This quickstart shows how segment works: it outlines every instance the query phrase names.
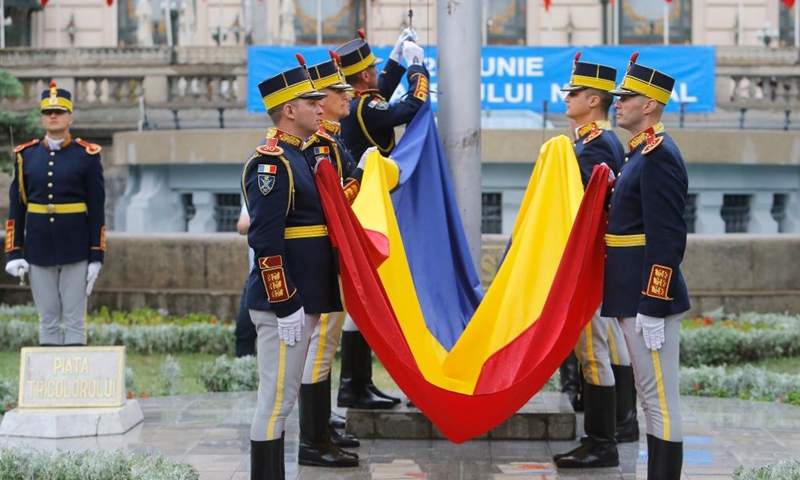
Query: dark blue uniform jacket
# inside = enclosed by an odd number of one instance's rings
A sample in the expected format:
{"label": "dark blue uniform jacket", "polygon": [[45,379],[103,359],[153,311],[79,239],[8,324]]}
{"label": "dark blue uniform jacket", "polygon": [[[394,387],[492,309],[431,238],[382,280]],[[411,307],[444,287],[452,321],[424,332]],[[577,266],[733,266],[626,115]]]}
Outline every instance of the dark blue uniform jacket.
{"label": "dark blue uniform jacket", "polygon": [[272,310],[280,317],[285,317],[304,306],[305,313],[318,314],[342,310],[333,248],[329,237],[312,168],[302,150],[302,139],[272,127],[268,132],[265,145],[259,146],[247,162],[242,172],[242,187],[251,221],[248,233],[248,242],[255,254],[255,263],[248,280],[247,291],[247,305],[249,309]]}
{"label": "dark blue uniform jacket", "polygon": [[659,123],[629,141],[629,153],[612,190],[607,228],[604,294],[601,315],[609,317],[634,317],[638,313],[656,317],[663,317],[688,311],[690,304],[687,289],[680,268],[686,245],[687,227],[683,216],[687,197],[688,177],[682,156],[677,146]]}
{"label": "dark blue uniform jacket", "polygon": [[[105,196],[103,172],[99,146],[79,139],[68,138],[63,141],[61,150],[51,151],[45,140],[35,140],[15,148],[16,157],[15,174],[9,192],[9,217],[6,223],[6,253],[9,260],[24,258],[31,264],[41,266],[64,265],[81,261],[104,261],[105,233],[104,212]],[[63,208],[82,211],[71,213],[61,213]]]}
{"label": "dark blue uniform jacket", "polygon": [[574,144],[574,148],[580,169],[584,189],[586,187],[591,176],[594,166],[604,163],[617,175],[620,170],[625,155],[622,143],[614,132],[604,127],[607,122],[593,122],[578,129],[578,137]]}

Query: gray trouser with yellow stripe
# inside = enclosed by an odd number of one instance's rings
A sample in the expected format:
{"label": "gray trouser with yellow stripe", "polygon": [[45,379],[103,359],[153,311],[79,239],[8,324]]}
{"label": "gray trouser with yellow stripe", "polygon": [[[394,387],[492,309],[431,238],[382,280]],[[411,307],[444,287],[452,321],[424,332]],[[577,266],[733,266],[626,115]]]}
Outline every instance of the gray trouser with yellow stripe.
{"label": "gray trouser with yellow stripe", "polygon": [[679,379],[679,357],[680,323],[683,313],[666,317],[665,326],[665,342],[659,350],[653,351],[646,347],[642,334],[635,331],[635,317],[618,319],[625,336],[633,367],[636,389],[645,415],[647,433],[657,438],[671,442],[683,442],[682,420],[680,406]]}
{"label": "gray trouser with yellow stripe", "polygon": [[301,339],[293,346],[288,346],[278,337],[277,318],[274,312],[250,309],[250,315],[257,332],[257,352],[259,375],[258,400],[251,427],[250,439],[254,441],[274,440],[280,438],[284,428],[285,422],[295,403],[301,383],[306,356],[311,336],[319,320],[319,314],[306,314],[304,324],[301,330]]}
{"label": "gray trouser with yellow stripe", "polygon": [[[55,345],[86,345],[86,337],[85,320],[87,301],[86,289],[88,261],[82,261],[65,265],[51,266],[30,265],[30,283],[34,301],[40,317],[39,330],[39,343]],[[64,323],[64,334],[62,335],[61,319]]]}
{"label": "gray trouser with yellow stripe", "polygon": [[327,379],[330,373],[333,360],[340,340],[342,328],[345,320],[346,312],[332,312],[327,314],[323,314],[312,334],[309,347],[302,379],[302,384],[312,384],[321,382]]}
{"label": "gray trouser with yellow stripe", "polygon": [[588,384],[598,386],[615,386],[614,374],[611,368],[612,364],[616,365],[627,366],[631,364],[624,338],[621,328],[615,318],[601,317],[599,307],[589,324],[582,331],[575,349],[575,354],[581,364],[584,378]]}

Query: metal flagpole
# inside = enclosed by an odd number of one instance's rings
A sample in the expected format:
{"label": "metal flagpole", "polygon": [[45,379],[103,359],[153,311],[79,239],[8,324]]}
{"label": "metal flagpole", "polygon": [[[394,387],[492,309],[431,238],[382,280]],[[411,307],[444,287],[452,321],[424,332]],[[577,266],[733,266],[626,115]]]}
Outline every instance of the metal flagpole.
{"label": "metal flagpole", "polygon": [[669,2],[664,1],[663,10],[664,34],[664,45],[669,45]]}
{"label": "metal flagpole", "polygon": [[612,3],[612,9],[613,41],[613,45],[619,45],[619,41],[620,37],[619,32],[619,2],[622,0],[614,0]]}
{"label": "metal flagpole", "polygon": [[796,48],[800,48],[800,4],[799,6],[796,0],[793,6],[794,14],[794,44]]}
{"label": "metal flagpole", "polygon": [[317,0],[316,3],[316,46],[322,46],[322,0]]}
{"label": "metal flagpole", "polygon": [[164,4],[164,11],[166,24],[167,44],[169,47],[173,47],[173,30],[171,16],[171,0],[162,0]]}
{"label": "metal flagpole", "polygon": [[0,0],[0,49],[5,49],[5,21],[4,4],[4,0]]}
{"label": "metal flagpole", "polygon": [[56,31],[57,35],[56,40],[56,47],[59,48],[61,47],[61,11],[60,6],[61,0],[55,0],[56,6]]}

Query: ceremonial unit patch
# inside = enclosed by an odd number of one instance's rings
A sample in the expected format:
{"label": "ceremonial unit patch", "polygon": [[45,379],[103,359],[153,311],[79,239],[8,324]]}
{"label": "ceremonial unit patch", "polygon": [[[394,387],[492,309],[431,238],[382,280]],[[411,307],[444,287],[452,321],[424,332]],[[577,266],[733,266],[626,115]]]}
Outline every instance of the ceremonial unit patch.
{"label": "ceremonial unit patch", "polygon": [[14,243],[15,221],[13,220],[6,220],[5,239],[5,251],[6,253],[14,250]]}
{"label": "ceremonial unit patch", "polygon": [[389,103],[385,101],[378,98],[374,98],[366,105],[370,108],[373,108],[379,110],[387,110],[389,107]]}
{"label": "ceremonial unit patch", "polygon": [[261,193],[265,196],[269,194],[273,188],[275,183],[275,176],[267,174],[258,174],[258,186]]}
{"label": "ceremonial unit patch", "polygon": [[672,273],[672,269],[668,267],[656,264],[652,266],[649,280],[647,290],[643,293],[648,296],[664,300],[672,300],[672,298],[668,297],[668,291]]}
{"label": "ceremonial unit patch", "polygon": [[419,74],[419,79],[415,90],[412,96],[424,102],[428,99],[429,86],[429,81],[427,77],[422,74]]}
{"label": "ceremonial unit patch", "polygon": [[259,165],[258,166],[258,173],[261,174],[273,174],[273,175],[277,173],[277,166],[275,165],[261,164]]}

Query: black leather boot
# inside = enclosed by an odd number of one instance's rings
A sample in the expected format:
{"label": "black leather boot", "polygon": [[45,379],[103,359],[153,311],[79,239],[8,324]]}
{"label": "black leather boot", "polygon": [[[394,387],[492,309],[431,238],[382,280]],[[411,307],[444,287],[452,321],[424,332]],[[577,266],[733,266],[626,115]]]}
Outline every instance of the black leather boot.
{"label": "black leather boot", "polygon": [[648,457],[648,480],[680,480],[682,467],[683,455],[683,443],[667,441],[648,435],[648,440],[652,439],[652,455]]}
{"label": "black leather boot", "polygon": [[331,384],[330,377],[322,382],[326,384],[325,391],[326,396],[325,403],[328,411],[327,415],[328,419],[328,429],[331,440],[333,443],[342,448],[354,448],[360,446],[360,441],[353,435],[345,433],[341,433],[332,426],[330,420],[332,418],[331,405]]}
{"label": "black leather boot", "polygon": [[572,351],[559,368],[561,385],[561,392],[566,393],[573,408],[576,412],[583,411],[583,404],[581,392],[582,383],[579,372],[579,363],[575,355]]}
{"label": "black leather boot", "polygon": [[[331,441],[328,423],[330,412],[329,396],[325,394],[325,389],[331,390],[326,382],[319,382],[314,384],[301,384],[299,394],[300,432],[298,464],[304,466],[343,467],[353,467],[358,466],[358,456],[354,453],[343,451]],[[328,407],[324,407],[326,400]]]}
{"label": "black leather boot", "polygon": [[395,402],[376,393],[377,389],[372,382],[372,350],[360,332],[356,331],[343,331],[341,341],[341,366],[340,383],[336,402],[339,407],[366,409],[388,409],[394,406]]}
{"label": "black leather boot", "polygon": [[632,365],[624,366],[611,364],[615,379],[616,397],[616,437],[617,443],[631,443],[638,442],[640,435],[637,417],[637,395],[635,390],[635,386]]}
{"label": "black leather boot", "polygon": [[558,468],[588,468],[611,467],[619,465],[619,458],[615,436],[615,388],[611,386],[597,386],[586,384],[584,388],[585,407],[584,426],[588,439],[586,443],[565,454],[553,456]]}
{"label": "black leather boot", "polygon": [[282,434],[280,439],[268,441],[255,441],[251,440],[251,480],[285,480],[285,472],[283,452],[283,446],[284,438]]}
{"label": "black leather boot", "polygon": [[331,412],[329,419],[329,425],[333,428],[340,429],[344,429],[346,426],[346,418],[334,412]]}

